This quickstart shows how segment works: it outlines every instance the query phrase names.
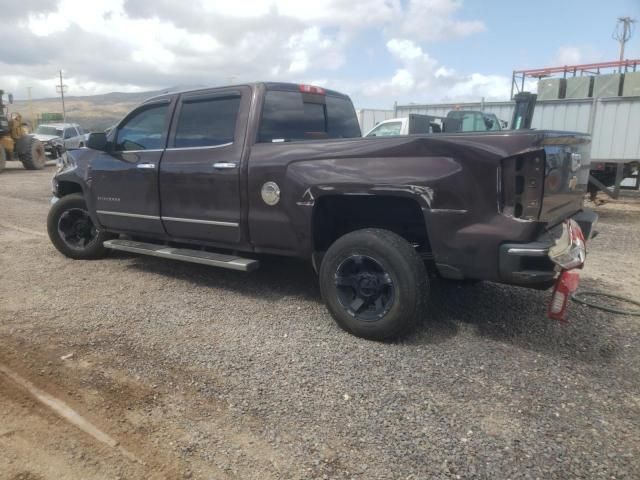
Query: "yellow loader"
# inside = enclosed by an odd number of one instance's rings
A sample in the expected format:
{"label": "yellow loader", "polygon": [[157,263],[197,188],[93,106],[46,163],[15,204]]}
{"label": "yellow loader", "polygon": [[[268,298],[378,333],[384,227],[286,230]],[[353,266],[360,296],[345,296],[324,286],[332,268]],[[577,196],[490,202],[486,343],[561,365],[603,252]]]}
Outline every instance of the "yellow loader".
{"label": "yellow loader", "polygon": [[[32,170],[42,169],[45,165],[46,160],[45,149],[41,142],[29,134],[27,127],[19,113],[13,111],[9,116],[8,107],[3,101],[4,92],[0,89],[0,172],[4,169],[7,161],[16,160],[22,162],[25,169]],[[8,98],[9,104],[13,103],[13,97],[9,93]]]}

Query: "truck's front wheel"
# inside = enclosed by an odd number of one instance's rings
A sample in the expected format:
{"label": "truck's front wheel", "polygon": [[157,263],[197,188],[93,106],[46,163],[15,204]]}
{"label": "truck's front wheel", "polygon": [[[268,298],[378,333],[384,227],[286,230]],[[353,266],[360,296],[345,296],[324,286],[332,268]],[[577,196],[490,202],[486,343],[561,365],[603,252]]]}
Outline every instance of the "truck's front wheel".
{"label": "truck's front wheel", "polygon": [[69,258],[78,259],[96,259],[103,258],[107,253],[107,249],[103,246],[103,242],[113,237],[113,235],[98,229],[93,223],[89,215],[84,198],[81,194],[71,194],[61,198],[52,206],[47,219],[47,228],[49,237],[56,249]]}
{"label": "truck's front wheel", "polygon": [[378,340],[390,339],[408,333],[421,321],[424,314],[428,289],[428,278],[422,259],[408,242],[395,233],[380,229],[362,229],[345,235],[334,242],[324,256],[320,270],[320,287],[323,298],[332,316],[342,328],[360,337]]}

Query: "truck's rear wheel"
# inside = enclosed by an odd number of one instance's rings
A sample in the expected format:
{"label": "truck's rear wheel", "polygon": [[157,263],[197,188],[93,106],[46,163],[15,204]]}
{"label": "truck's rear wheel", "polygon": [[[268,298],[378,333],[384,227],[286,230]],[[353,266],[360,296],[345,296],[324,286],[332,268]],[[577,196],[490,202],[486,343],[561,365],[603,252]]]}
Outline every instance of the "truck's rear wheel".
{"label": "truck's rear wheel", "polygon": [[31,136],[26,136],[19,139],[16,143],[16,152],[25,169],[32,170],[38,170],[44,168],[46,160],[45,150],[43,144],[37,139]]}
{"label": "truck's rear wheel", "polygon": [[408,333],[423,319],[428,291],[428,279],[423,261],[412,246],[400,236],[390,231],[378,229],[362,229],[345,235],[332,244],[323,259],[320,269],[320,287],[323,298],[332,316],[342,328],[360,337],[378,340],[394,338]]}
{"label": "truck's rear wheel", "polygon": [[50,210],[47,221],[47,228],[49,237],[56,249],[69,258],[78,259],[97,259],[105,257],[108,251],[103,245],[104,241],[113,238],[112,234],[99,230],[93,223],[88,212],[85,201],[81,194],[70,194],[57,201]]}
{"label": "truck's rear wheel", "polygon": [[7,156],[5,148],[1,145],[0,146],[0,173],[4,170],[6,166]]}

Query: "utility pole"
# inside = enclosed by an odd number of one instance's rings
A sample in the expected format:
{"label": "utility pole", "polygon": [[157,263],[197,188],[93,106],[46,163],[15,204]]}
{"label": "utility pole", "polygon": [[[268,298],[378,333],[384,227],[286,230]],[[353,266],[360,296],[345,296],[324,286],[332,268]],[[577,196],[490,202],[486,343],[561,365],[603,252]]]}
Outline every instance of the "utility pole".
{"label": "utility pole", "polygon": [[[637,21],[628,16],[626,17],[618,17],[616,27],[612,36],[616,40],[620,43],[620,56],[619,58],[620,62],[624,62],[624,57],[625,45],[632,35],[633,34],[634,24]],[[620,67],[620,73],[622,73],[622,67]]]}
{"label": "utility pole", "polygon": [[63,84],[63,79],[62,70],[59,71],[60,84],[56,86],[56,91],[61,94],[62,107],[63,119],[63,123],[66,123],[66,111],[65,107],[64,94],[67,89],[67,85]]}
{"label": "utility pole", "polygon": [[35,117],[33,109],[32,98],[31,92],[32,88],[30,85],[29,87],[27,87],[28,99],[28,103],[30,118],[32,132],[36,127],[36,124]]}

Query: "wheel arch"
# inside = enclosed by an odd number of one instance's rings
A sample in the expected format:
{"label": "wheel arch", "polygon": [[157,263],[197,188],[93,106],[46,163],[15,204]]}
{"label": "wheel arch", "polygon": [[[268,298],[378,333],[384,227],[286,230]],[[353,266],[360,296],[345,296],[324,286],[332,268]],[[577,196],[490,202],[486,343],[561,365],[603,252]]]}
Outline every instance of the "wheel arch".
{"label": "wheel arch", "polygon": [[58,197],[61,198],[70,194],[77,193],[85,194],[84,193],[83,189],[80,183],[68,180],[58,180],[57,185],[56,192]]}
{"label": "wheel arch", "polygon": [[97,225],[103,228],[95,211],[94,205],[89,194],[89,187],[80,176],[77,175],[77,171],[73,170],[58,175],[53,179],[54,184],[53,193],[55,197],[62,198],[72,194],[80,194],[84,199],[90,216],[95,225]]}
{"label": "wheel arch", "polygon": [[426,254],[431,251],[431,247],[422,204],[420,200],[414,196],[406,195],[396,195],[388,193],[378,194],[356,194],[339,193],[323,195],[315,199],[312,215],[311,224],[312,249],[314,253],[314,264],[317,255],[321,255],[340,237],[353,231],[366,228],[378,228],[391,231],[399,235],[416,247],[416,250]]}

